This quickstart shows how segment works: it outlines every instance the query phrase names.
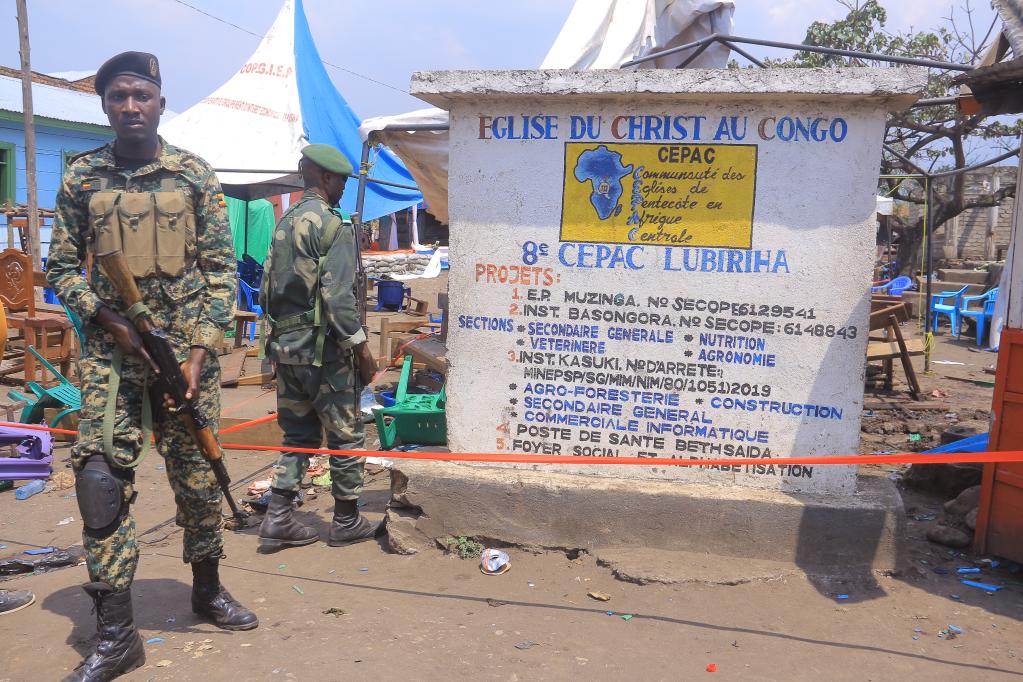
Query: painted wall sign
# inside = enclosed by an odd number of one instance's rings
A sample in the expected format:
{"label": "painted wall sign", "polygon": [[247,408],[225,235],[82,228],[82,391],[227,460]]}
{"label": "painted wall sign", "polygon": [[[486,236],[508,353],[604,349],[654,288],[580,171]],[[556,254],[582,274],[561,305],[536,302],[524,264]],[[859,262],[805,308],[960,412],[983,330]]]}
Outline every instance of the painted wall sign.
{"label": "painted wall sign", "polygon": [[[854,468],[788,465],[789,456],[852,454],[858,450],[874,233],[874,194],[886,112],[872,81],[857,100],[816,97],[792,89],[815,89],[823,75],[744,73],[711,79],[676,69],[671,73],[542,73],[529,96],[520,91],[531,75],[471,72],[465,93],[431,99],[451,111],[449,208],[451,219],[447,407],[449,446],[456,451],[508,451],[565,456],[731,459],[732,465],[685,467],[565,466],[575,473],[846,494],[855,488]],[[615,82],[631,89],[631,79],[678,82],[677,94],[607,93]],[[736,79],[736,92],[693,94],[694,88]],[[432,88],[441,74],[423,77]]]}
{"label": "painted wall sign", "polygon": [[743,248],[751,248],[756,176],[757,146],[744,144],[569,143],[565,144],[565,154],[560,237],[561,241]]}

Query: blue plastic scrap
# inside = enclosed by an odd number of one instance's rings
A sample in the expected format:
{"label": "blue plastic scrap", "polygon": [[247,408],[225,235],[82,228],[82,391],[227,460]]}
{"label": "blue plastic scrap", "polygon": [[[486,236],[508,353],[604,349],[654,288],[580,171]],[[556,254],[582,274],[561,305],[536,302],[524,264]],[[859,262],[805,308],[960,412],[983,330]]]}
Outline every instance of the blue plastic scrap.
{"label": "blue plastic scrap", "polygon": [[841,600],[847,600],[851,597],[847,594],[836,595],[836,599]]}
{"label": "blue plastic scrap", "polygon": [[39,555],[52,553],[58,550],[54,547],[49,547],[45,548],[27,550],[24,550],[24,553],[30,555]]}
{"label": "blue plastic scrap", "polygon": [[974,567],[960,567],[957,569],[957,573],[962,574],[977,574],[981,573],[981,569]]}
{"label": "blue plastic scrap", "polygon": [[962,579],[961,582],[965,585],[992,592],[996,592],[1004,588],[1001,586],[993,585],[970,580]]}

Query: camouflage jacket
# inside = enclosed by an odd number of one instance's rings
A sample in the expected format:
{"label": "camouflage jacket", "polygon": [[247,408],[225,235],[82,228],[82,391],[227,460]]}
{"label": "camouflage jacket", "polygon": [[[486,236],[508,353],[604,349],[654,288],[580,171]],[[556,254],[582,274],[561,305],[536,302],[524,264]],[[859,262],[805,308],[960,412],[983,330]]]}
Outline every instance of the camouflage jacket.
{"label": "camouflage jacket", "polygon": [[[324,361],[336,360],[340,351],[367,340],[361,324],[354,288],[356,273],[355,233],[350,221],[342,217],[317,193],[307,190],[299,201],[284,214],[275,229],[271,247],[264,265],[265,269],[260,292],[260,305],[271,323],[266,343],[267,355],[281,364],[308,364],[313,362],[318,328],[310,325],[283,330],[274,326],[290,318],[314,312],[318,286],[322,301],[321,324],[326,325],[327,337],[324,352]],[[331,244],[325,245],[321,243],[332,222],[338,226]],[[317,268],[321,256],[326,256],[321,276],[321,281],[317,282]]]}
{"label": "camouflage jacket", "polygon": [[82,273],[85,251],[92,246],[88,210],[91,195],[101,188],[131,192],[158,191],[168,178],[173,178],[175,187],[191,196],[195,219],[195,262],[176,278],[153,276],[136,279],[145,304],[171,307],[188,299],[189,310],[166,311],[178,313],[159,317],[173,320],[175,336],[215,353],[223,334],[233,321],[237,287],[237,267],[227,209],[218,179],[210,166],[195,154],[168,144],[161,139],[162,150],[158,159],[134,171],[118,167],[111,142],[98,149],[78,155],[68,165],[58,191],[47,268],[47,280],[60,298],[84,321],[90,321],[104,304],[123,314],[125,309],[115,289],[95,263],[89,280]]}

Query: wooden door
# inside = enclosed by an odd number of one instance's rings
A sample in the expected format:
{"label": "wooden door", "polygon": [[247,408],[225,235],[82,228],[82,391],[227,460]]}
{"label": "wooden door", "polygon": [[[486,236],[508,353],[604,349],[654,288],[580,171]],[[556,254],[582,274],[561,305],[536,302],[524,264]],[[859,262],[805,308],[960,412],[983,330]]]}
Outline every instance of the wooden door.
{"label": "wooden door", "polygon": [[[1023,462],[986,464],[982,482],[982,490],[975,535],[975,550],[1023,563]],[[1023,451],[1023,329],[1004,328],[1001,333],[1000,348],[992,408],[996,418],[990,434],[989,449],[993,451]]]}

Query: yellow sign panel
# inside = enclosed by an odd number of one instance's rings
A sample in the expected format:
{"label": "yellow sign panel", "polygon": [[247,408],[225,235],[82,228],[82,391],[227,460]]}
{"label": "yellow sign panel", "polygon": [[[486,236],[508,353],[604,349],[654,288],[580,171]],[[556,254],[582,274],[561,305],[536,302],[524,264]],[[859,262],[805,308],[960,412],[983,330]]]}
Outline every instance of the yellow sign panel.
{"label": "yellow sign panel", "polygon": [[565,159],[561,241],[619,243],[751,249],[756,177],[757,145],[569,142],[565,144]]}

